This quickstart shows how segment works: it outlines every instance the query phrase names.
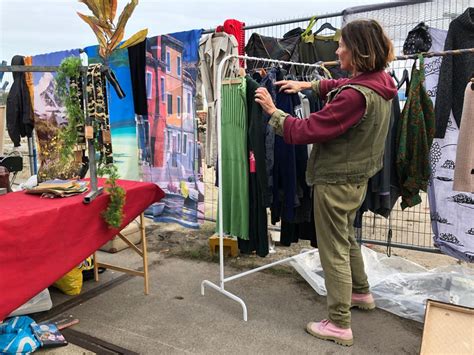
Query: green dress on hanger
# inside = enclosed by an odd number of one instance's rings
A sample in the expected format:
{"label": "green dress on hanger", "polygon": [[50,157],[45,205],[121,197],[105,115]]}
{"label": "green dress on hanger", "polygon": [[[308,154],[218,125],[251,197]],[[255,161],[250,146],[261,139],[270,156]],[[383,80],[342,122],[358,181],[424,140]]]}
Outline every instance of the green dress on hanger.
{"label": "green dress on hanger", "polygon": [[222,140],[222,155],[218,158],[221,159],[222,173],[223,223],[223,227],[224,233],[246,240],[249,238],[249,172],[247,152],[247,116],[246,93],[246,81],[242,77],[239,83],[228,84],[224,82],[222,86],[221,128]]}

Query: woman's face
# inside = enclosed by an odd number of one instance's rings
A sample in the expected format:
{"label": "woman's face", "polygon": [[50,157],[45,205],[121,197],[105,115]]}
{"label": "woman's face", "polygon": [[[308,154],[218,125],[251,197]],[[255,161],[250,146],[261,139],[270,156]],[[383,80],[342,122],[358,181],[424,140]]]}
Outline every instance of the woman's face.
{"label": "woman's face", "polygon": [[350,50],[348,49],[343,40],[341,36],[339,42],[339,46],[336,52],[338,56],[340,63],[340,65],[341,69],[347,71],[352,72],[354,68],[353,69],[352,62],[352,54]]}

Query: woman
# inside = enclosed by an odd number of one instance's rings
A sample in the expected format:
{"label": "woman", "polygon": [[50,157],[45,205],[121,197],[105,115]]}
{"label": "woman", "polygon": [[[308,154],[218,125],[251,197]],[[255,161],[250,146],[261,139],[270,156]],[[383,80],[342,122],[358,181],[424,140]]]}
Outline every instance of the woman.
{"label": "woman", "polygon": [[269,124],[274,127],[276,133],[283,136],[287,144],[314,144],[308,163],[306,175],[307,184],[313,185],[315,222],[320,256],[325,278],[327,292],[328,318],[319,322],[309,322],[306,329],[313,336],[348,346],[353,344],[350,308],[356,306],[363,309],[375,309],[374,301],[370,292],[361,252],[354,236],[353,222],[366,194],[368,179],[381,169],[386,136],[388,131],[392,99],[397,93],[392,79],[384,70],[394,58],[392,43],[375,20],[357,20],[347,24],[342,30],[342,35],[336,53],[339,57],[341,69],[351,72],[352,76],[348,79],[313,81],[314,82],[279,81],[280,91],[292,93],[311,88],[326,101],[324,108],[304,119],[295,118],[276,108],[267,90],[259,87],[254,98],[271,117]]}

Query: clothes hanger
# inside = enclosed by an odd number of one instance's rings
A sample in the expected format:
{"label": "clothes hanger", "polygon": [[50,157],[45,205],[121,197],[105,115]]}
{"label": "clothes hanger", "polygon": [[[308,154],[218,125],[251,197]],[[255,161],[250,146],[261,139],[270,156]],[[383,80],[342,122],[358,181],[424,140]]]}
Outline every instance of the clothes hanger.
{"label": "clothes hanger", "polygon": [[311,34],[311,31],[314,26],[315,25],[317,21],[317,17],[315,16],[313,16],[310,20],[308,25],[306,29],[301,35],[302,38],[304,39]]}
{"label": "clothes hanger", "polygon": [[394,73],[393,76],[397,82],[397,89],[399,89],[404,85],[402,84],[406,83],[406,89],[408,90],[410,80],[409,79],[409,73],[407,69],[404,69],[402,76],[402,77],[399,81],[395,75]]}
{"label": "clothes hanger", "polygon": [[323,24],[319,29],[314,32],[314,35],[316,35],[326,29],[333,30],[331,31],[337,32],[338,30],[338,29],[334,27],[331,23],[327,22]]}

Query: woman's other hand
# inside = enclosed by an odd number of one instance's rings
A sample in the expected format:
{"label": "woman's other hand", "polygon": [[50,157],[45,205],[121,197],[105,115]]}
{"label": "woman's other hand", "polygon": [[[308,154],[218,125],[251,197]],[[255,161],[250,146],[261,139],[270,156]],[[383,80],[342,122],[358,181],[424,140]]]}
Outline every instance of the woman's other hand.
{"label": "woman's other hand", "polygon": [[288,80],[281,80],[283,81],[278,81],[274,84],[280,87],[279,91],[284,93],[291,94],[297,93],[304,89],[311,88],[311,83],[303,82]]}
{"label": "woman's other hand", "polygon": [[272,115],[277,109],[273,102],[273,101],[267,89],[262,87],[256,89],[255,96],[255,101],[261,105],[263,110],[269,115]]}

